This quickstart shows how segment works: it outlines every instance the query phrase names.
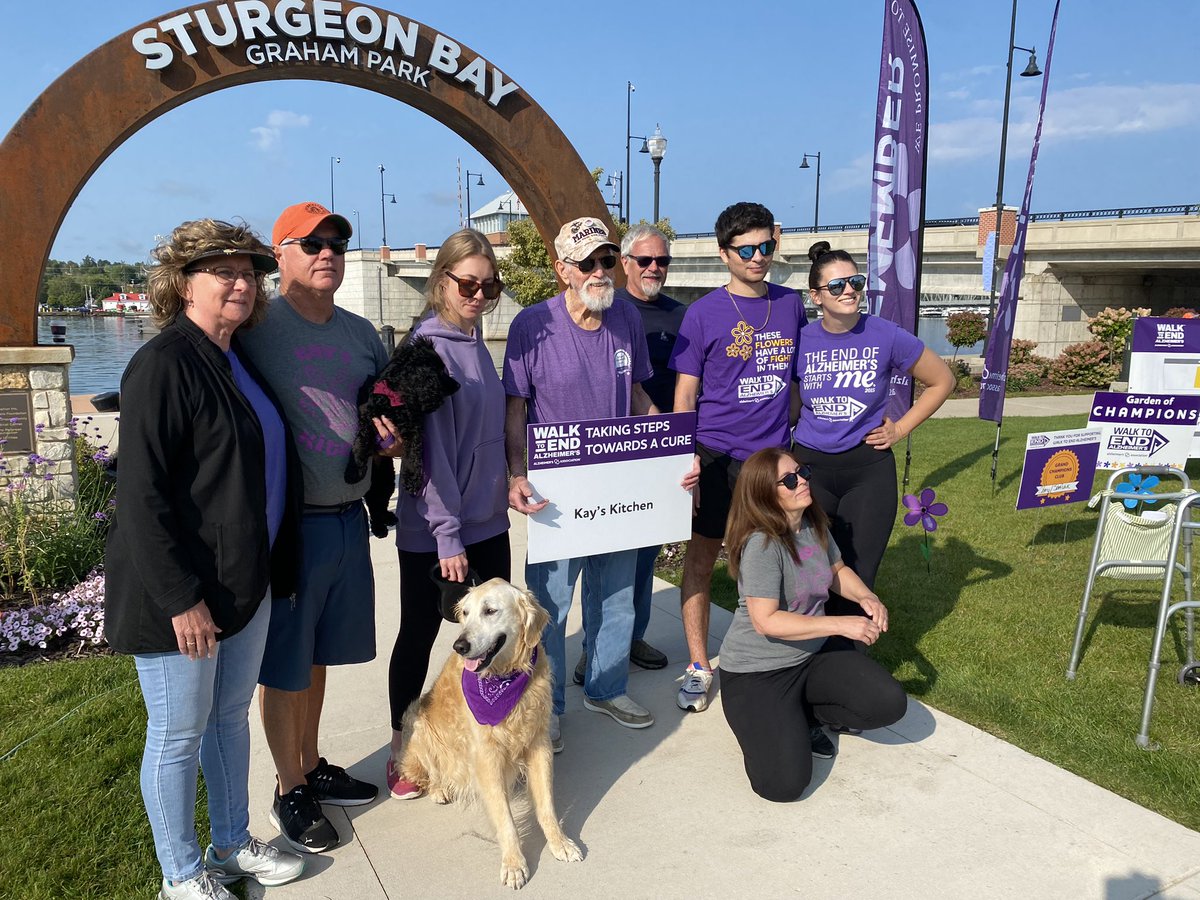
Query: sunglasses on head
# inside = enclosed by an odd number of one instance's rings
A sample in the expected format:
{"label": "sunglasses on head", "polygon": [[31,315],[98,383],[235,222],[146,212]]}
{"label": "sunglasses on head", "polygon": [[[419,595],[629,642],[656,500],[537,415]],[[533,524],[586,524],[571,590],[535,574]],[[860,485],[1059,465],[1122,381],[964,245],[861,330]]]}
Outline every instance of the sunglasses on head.
{"label": "sunglasses on head", "polygon": [[673,257],[669,255],[662,256],[626,256],[635,262],[639,268],[645,269],[649,267],[652,262],[657,264],[659,268],[666,268],[671,264]]}
{"label": "sunglasses on head", "polygon": [[298,244],[305,254],[313,256],[318,255],[323,249],[328,248],[336,255],[344,255],[350,240],[346,238],[324,238],[308,236],[301,238],[293,238],[282,241],[280,245]]}
{"label": "sunglasses on head", "polygon": [[817,290],[825,289],[834,297],[840,296],[844,291],[847,285],[855,292],[859,292],[865,287],[866,281],[866,276],[861,274],[857,274],[848,277],[831,279],[827,284],[817,287]]}
{"label": "sunglasses on head", "polygon": [[735,252],[743,261],[750,261],[753,257],[756,251],[764,257],[771,256],[775,251],[777,244],[776,239],[769,239],[758,244],[754,244],[739,246],[730,246],[729,249]]}
{"label": "sunglasses on head", "polygon": [[788,473],[781,478],[776,483],[783,486],[790,491],[794,491],[802,478],[807,483],[811,478],[812,470],[810,466],[806,464],[800,464],[796,470]]}
{"label": "sunglasses on head", "polygon": [[615,255],[609,254],[598,258],[598,259],[590,257],[578,262],[567,259],[563,261],[578,268],[582,273],[586,274],[592,272],[598,263],[604,270],[611,270],[616,266],[617,258]]}
{"label": "sunglasses on head", "polygon": [[459,277],[448,271],[444,273],[456,283],[460,297],[467,299],[471,299],[482,289],[484,299],[493,300],[499,297],[505,285],[498,279],[491,279],[481,282],[471,277]]}

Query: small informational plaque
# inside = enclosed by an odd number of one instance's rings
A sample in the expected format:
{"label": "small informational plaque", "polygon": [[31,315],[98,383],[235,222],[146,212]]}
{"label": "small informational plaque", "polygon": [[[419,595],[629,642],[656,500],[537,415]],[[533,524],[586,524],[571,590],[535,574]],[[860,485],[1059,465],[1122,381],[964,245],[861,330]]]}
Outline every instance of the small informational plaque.
{"label": "small informational plaque", "polygon": [[528,478],[536,500],[548,499],[548,506],[528,518],[528,561],[532,563],[587,556],[683,540],[690,538],[692,498],[680,485],[693,463],[696,413],[685,413],[528,425]]}
{"label": "small informational plaque", "polygon": [[1188,459],[1194,431],[1200,418],[1200,395],[1150,394],[1098,392],[1094,395],[1088,426],[1101,428],[1101,443],[1097,466],[1103,470],[1135,465],[1158,465],[1182,469]]}
{"label": "small informational plaque", "polygon": [[31,409],[31,396],[29,391],[2,391],[0,395],[0,439],[5,440],[0,446],[0,453],[7,454],[32,452],[34,448],[34,433]]}
{"label": "small informational plaque", "polygon": [[1016,504],[1017,510],[1065,504],[1088,499],[1095,473],[1101,438],[1101,428],[1092,428],[1040,433],[1032,433],[1028,435],[1021,481]]}

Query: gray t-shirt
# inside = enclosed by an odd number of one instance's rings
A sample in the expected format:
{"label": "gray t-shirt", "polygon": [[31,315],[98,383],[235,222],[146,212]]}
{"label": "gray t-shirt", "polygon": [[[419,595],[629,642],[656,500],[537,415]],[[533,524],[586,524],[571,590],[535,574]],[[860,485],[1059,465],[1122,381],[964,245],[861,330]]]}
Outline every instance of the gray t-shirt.
{"label": "gray t-shirt", "polygon": [[337,307],[328,323],[312,323],[296,312],[282,295],[271,300],[266,319],[255,328],[238,333],[243,347],[279,399],[294,437],[303,472],[305,504],[334,505],[360,499],[369,485],[369,474],[357,484],[346,484],[344,473],[358,425],[357,396],[362,385],[382,369],[388,358],[381,340],[368,320]]}
{"label": "gray t-shirt", "polygon": [[794,562],[787,550],[776,540],[759,531],[751,535],[743,550],[738,573],[739,605],[720,649],[720,667],[724,670],[741,673],[771,671],[799,665],[823,646],[825,638],[791,641],[764,636],[755,630],[746,607],[746,597],[777,599],[781,610],[816,616],[823,615],[832,579],[832,567],[842,557],[831,535],[828,539],[828,550],[823,550],[812,528],[806,522],[794,536],[799,562]]}

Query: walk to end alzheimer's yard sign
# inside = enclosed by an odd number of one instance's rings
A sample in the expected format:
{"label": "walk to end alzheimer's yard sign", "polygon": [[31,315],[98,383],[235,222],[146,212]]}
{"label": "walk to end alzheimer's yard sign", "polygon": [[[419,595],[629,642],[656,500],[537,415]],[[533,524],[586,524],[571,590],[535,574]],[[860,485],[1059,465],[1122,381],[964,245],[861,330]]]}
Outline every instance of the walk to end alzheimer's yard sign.
{"label": "walk to end alzheimer's yard sign", "polygon": [[528,425],[529,477],[535,500],[548,499],[548,506],[528,518],[528,562],[537,563],[686,540],[690,536],[692,497],[679,484],[693,465],[696,412]]}
{"label": "walk to end alzheimer's yard sign", "polygon": [[1097,466],[1104,469],[1136,465],[1159,465],[1182,469],[1188,459],[1193,433],[1200,418],[1200,396],[1183,396],[1167,394],[1127,394],[1108,392],[1097,392],[1094,397],[1088,425],[1101,428],[1101,443]]}
{"label": "walk to end alzheimer's yard sign", "polygon": [[1016,504],[1017,509],[1037,508],[1087,500],[1093,482],[1101,437],[1101,429],[1093,428],[1028,434],[1022,477]]}
{"label": "walk to end alzheimer's yard sign", "polygon": [[[1152,318],[1138,318],[1134,324],[1128,387],[1131,392],[1194,395],[1200,394],[1200,319]],[[1200,457],[1200,430],[1193,434],[1190,457]]]}

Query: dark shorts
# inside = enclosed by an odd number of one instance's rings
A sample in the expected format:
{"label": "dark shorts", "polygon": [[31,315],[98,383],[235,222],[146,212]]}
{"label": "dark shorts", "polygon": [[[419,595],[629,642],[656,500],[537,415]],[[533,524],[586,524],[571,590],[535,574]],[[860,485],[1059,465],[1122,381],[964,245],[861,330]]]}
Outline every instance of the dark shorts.
{"label": "dark shorts", "polygon": [[288,691],[306,690],[311,681],[311,667],[362,663],[376,656],[373,574],[370,557],[368,524],[362,503],[352,503],[342,512],[306,512],[301,520],[303,555],[296,598],[277,597],[273,600],[271,623],[258,682],[268,687]]}
{"label": "dark shorts", "polygon": [[733,489],[743,462],[729,455],[696,442],[696,452],[700,459],[699,502],[692,519],[692,532],[701,536],[713,539],[721,539],[725,536],[726,522],[731,504]]}

